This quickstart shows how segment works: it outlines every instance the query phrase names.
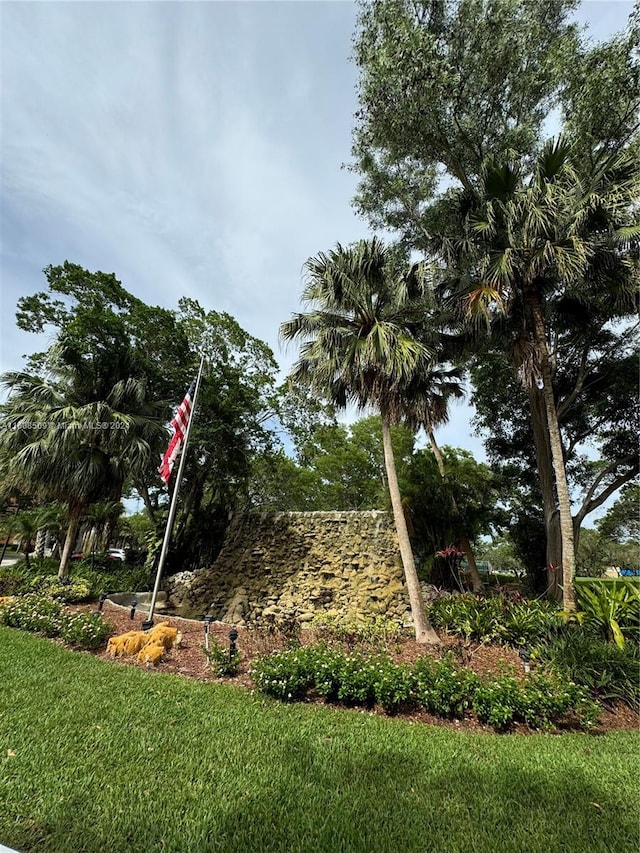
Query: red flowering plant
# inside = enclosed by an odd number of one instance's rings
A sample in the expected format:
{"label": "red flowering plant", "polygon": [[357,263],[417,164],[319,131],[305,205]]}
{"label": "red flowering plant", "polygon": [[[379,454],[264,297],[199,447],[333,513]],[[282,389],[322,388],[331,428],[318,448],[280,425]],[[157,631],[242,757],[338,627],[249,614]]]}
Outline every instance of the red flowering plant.
{"label": "red flowering plant", "polygon": [[443,549],[435,552],[435,556],[443,560],[447,566],[456,584],[462,593],[465,591],[460,576],[460,565],[463,557],[463,553],[456,545],[450,544]]}

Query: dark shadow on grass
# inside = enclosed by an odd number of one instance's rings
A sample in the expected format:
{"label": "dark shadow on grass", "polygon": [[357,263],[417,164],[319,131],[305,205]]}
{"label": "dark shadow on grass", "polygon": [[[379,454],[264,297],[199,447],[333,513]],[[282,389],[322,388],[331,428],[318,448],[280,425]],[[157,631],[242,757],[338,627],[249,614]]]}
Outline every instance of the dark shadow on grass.
{"label": "dark shadow on grass", "polygon": [[138,853],[164,850],[179,853],[239,853],[268,853],[399,853],[586,853],[635,853],[639,844],[638,811],[625,792],[615,801],[575,772],[547,774],[542,763],[538,770],[520,769],[518,759],[508,762],[511,767],[497,766],[494,758],[483,759],[481,742],[461,741],[461,749],[442,767],[432,769],[397,751],[372,749],[363,758],[360,745],[340,743],[339,737],[322,737],[322,730],[308,741],[291,738],[271,767],[272,785],[257,793],[230,786],[221,800],[219,793],[208,803],[193,804],[203,817],[183,838],[179,822],[154,814],[154,803],[170,801],[171,791],[154,790],[154,778],[140,780],[148,798],[138,808],[102,824],[102,836],[92,825],[83,825],[83,802],[70,803],[40,826],[24,825],[22,853]]}
{"label": "dark shadow on grass", "polygon": [[[392,752],[372,752],[364,759],[350,755],[349,748],[337,754],[329,772],[319,767],[310,744],[297,741],[282,757],[282,778],[298,780],[244,800],[217,827],[218,846],[213,849],[232,852],[235,839],[241,838],[245,851],[317,851],[359,853],[409,851],[443,853],[567,853],[627,853],[640,849],[639,811],[629,791],[614,802],[599,789],[574,773],[554,774],[551,780],[543,767],[536,771],[518,769],[516,761],[509,770],[475,759],[476,767],[469,763],[469,748],[445,770],[432,771]],[[289,821],[288,813],[297,815]]]}

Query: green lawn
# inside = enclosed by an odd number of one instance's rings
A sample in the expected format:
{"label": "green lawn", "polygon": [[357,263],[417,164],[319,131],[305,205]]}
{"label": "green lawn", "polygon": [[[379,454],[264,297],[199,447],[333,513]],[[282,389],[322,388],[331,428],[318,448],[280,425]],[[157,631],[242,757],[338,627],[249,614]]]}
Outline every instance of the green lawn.
{"label": "green lawn", "polygon": [[232,688],[203,684],[100,661],[86,654],[68,652],[49,641],[0,627],[0,842],[24,851],[71,853],[150,853],[154,851],[261,851],[361,853],[420,851],[475,853],[547,853],[576,851],[636,851],[640,842],[637,791],[640,774],[640,734],[626,733],[605,736],[569,735],[504,736],[463,734],[360,713],[307,706],[283,706]]}

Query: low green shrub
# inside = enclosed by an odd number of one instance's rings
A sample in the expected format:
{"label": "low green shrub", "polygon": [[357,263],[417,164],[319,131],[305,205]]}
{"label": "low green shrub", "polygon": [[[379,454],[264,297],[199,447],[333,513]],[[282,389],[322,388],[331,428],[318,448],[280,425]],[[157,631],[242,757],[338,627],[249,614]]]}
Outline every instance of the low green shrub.
{"label": "low green shrub", "polygon": [[390,643],[398,640],[404,632],[404,628],[400,622],[379,615],[369,619],[351,619],[338,616],[320,614],[311,621],[310,626],[321,639],[329,641],[337,641],[352,644],[359,643],[367,645],[386,647]]}
{"label": "low green shrub", "polygon": [[472,706],[481,721],[488,723],[501,730],[506,728],[523,712],[523,698],[519,682],[513,676],[501,676],[477,687],[472,700]]}
{"label": "low green shrub", "polygon": [[62,619],[59,636],[68,644],[83,649],[94,649],[99,648],[106,644],[112,629],[109,623],[105,622],[101,615],[96,613],[80,613],[76,614],[65,614]]}
{"label": "low green shrub", "polygon": [[422,657],[417,660],[413,668],[413,690],[416,701],[432,714],[447,718],[461,718],[471,706],[474,692],[479,682],[478,676],[467,668],[458,666],[450,657],[438,661],[428,657]]}
{"label": "low green shrub", "polygon": [[43,634],[49,637],[59,637],[71,645],[81,648],[90,649],[97,648],[106,642],[111,630],[110,626],[102,618],[99,614],[69,614],[65,612],[60,602],[37,594],[27,594],[4,602],[0,608],[0,622],[7,626]]}
{"label": "low green shrub", "polygon": [[282,651],[278,651],[257,660],[253,665],[251,670],[252,678],[258,690],[277,699],[287,702],[298,701],[304,698],[314,682],[314,669],[310,656],[312,652],[311,647],[301,647]]}
{"label": "low green shrub", "polygon": [[90,559],[70,563],[70,573],[67,579],[60,581],[57,577],[59,560],[46,559],[42,561],[32,561],[31,571],[27,570],[25,562],[21,561],[13,565],[0,568],[0,596],[19,595],[32,592],[41,592],[45,594],[52,594],[58,599],[71,603],[89,600],[106,591],[117,592],[130,592],[150,589],[150,580],[147,570],[143,567],[124,564],[119,561],[106,561],[103,569],[97,564],[92,568]]}
{"label": "low green shrub", "polygon": [[489,723],[499,730],[504,730],[515,722],[523,722],[533,728],[547,728],[572,713],[579,724],[586,729],[597,721],[600,707],[590,697],[584,688],[550,673],[533,673],[523,680],[511,675],[505,674],[477,686],[473,696],[473,708],[481,721]]}
{"label": "low green shrub", "polygon": [[40,633],[50,637],[54,637],[59,635],[62,621],[63,609],[60,603],[49,598],[33,593],[17,597],[4,603],[0,611],[0,617],[3,623],[7,626]]}
{"label": "low green shrub", "polygon": [[373,659],[367,659],[359,655],[352,655],[344,654],[339,665],[337,675],[339,683],[337,698],[347,706],[373,706],[376,698],[376,675],[377,661]]}
{"label": "low green shrub", "polygon": [[25,563],[22,562],[11,565],[0,567],[0,597],[18,595],[28,591],[30,581],[32,574],[27,571]]}
{"label": "low green shrub", "polygon": [[548,667],[556,669],[565,674],[566,678],[587,688],[593,697],[606,703],[619,700],[624,702],[636,709],[640,709],[640,652],[637,645],[628,642],[623,649],[597,636],[590,635],[578,628],[570,628],[552,642],[538,647],[533,654],[533,659]]}
{"label": "low green shrub", "polygon": [[55,576],[37,575],[29,581],[29,589],[34,593],[47,596],[64,603],[77,603],[89,601],[93,596],[91,583],[87,579],[75,576],[62,580]]}
{"label": "low green shrub", "polygon": [[443,597],[432,602],[428,608],[428,616],[433,625],[450,633],[462,635],[467,641],[496,642],[518,647],[534,645],[556,634],[562,627],[562,615],[556,604],[544,601],[534,600],[513,601],[503,595],[480,598],[474,595],[464,594]]}
{"label": "low green shrub", "polygon": [[402,706],[415,704],[414,681],[414,676],[411,666],[407,664],[395,664],[387,658],[378,662],[374,678],[374,691],[375,701],[381,705],[387,713],[395,713]]}
{"label": "low green shrub", "polygon": [[337,701],[342,679],[342,673],[345,654],[343,650],[338,647],[329,645],[323,642],[306,647],[307,660],[312,668],[312,684],[319,695],[328,701]]}
{"label": "low green shrub", "polygon": [[237,674],[241,660],[241,653],[237,651],[231,655],[229,648],[226,648],[214,638],[209,638],[209,648],[203,647],[205,655],[214,672],[218,677],[233,676]]}
{"label": "low green shrub", "polygon": [[147,570],[143,567],[137,566],[129,566],[118,561],[110,561],[104,570],[93,570],[86,565],[87,561],[82,561],[75,567],[74,576],[76,572],[90,583],[93,597],[105,592],[132,592],[149,590],[152,586],[152,581]]}
{"label": "low green shrub", "polygon": [[440,661],[423,656],[412,665],[397,663],[385,655],[367,657],[361,654],[349,654],[336,647],[318,644],[271,654],[255,662],[251,673],[259,691],[284,701],[300,701],[312,690],[327,700],[339,700],[345,704],[371,707],[377,702],[390,714],[402,706],[419,706],[440,717],[462,717],[472,708],[481,720],[502,731],[518,721],[535,728],[545,728],[571,715],[581,727],[589,727],[597,719],[598,707],[585,688],[563,678],[555,672],[541,672],[522,678],[507,674],[484,681],[470,670],[456,664],[450,656]]}

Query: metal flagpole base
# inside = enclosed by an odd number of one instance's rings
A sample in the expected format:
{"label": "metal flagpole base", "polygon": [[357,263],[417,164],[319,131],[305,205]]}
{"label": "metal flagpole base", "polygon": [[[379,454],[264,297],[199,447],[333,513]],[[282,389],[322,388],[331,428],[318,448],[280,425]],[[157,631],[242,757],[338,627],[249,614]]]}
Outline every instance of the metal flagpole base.
{"label": "metal flagpole base", "polygon": [[154,620],[150,619],[143,622],[142,621],[141,627],[143,631],[147,631],[151,629],[152,628],[154,624]]}

